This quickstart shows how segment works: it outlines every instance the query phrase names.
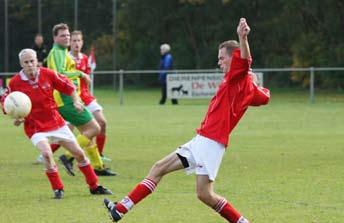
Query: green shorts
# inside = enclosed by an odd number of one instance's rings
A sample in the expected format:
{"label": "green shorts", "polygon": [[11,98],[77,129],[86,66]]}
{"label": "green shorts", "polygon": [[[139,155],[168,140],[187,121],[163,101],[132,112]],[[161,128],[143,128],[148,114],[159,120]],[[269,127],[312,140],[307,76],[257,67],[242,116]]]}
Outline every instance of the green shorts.
{"label": "green shorts", "polygon": [[70,123],[75,126],[81,126],[87,123],[93,119],[93,116],[86,107],[85,107],[83,111],[79,113],[75,108],[73,104],[65,104],[65,105],[58,108],[58,110],[61,115],[64,119]]}

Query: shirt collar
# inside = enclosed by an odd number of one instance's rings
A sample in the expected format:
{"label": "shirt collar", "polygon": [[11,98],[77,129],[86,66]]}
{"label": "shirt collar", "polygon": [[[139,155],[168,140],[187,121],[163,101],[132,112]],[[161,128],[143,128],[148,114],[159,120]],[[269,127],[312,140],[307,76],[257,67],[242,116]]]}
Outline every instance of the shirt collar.
{"label": "shirt collar", "polygon": [[78,53],[78,55],[76,56],[73,55],[72,51],[69,51],[70,56],[75,60],[80,60],[82,57],[82,53]]}
{"label": "shirt collar", "polygon": [[54,43],[53,46],[54,48],[58,48],[63,50],[67,50],[68,49],[56,43]]}
{"label": "shirt collar", "polygon": [[37,74],[35,80],[33,81],[29,79],[26,75],[22,69],[19,73],[19,77],[20,75],[21,80],[25,81],[38,82],[39,74],[40,76],[40,70],[38,67],[37,72]]}

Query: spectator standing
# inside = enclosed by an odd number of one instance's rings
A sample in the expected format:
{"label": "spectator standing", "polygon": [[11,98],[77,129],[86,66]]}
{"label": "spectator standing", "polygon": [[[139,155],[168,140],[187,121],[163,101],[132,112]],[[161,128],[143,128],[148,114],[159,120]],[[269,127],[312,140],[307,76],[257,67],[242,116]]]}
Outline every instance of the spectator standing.
{"label": "spectator standing", "polygon": [[39,33],[35,35],[34,44],[32,47],[32,49],[36,51],[37,55],[38,62],[38,66],[45,66],[46,68],[46,59],[48,55],[48,50],[44,43],[44,39],[42,35],[42,34]]}
{"label": "spectator standing", "polygon": [[[167,85],[166,78],[168,70],[171,70],[173,67],[173,58],[171,52],[170,54],[171,49],[170,45],[166,43],[165,43],[160,46],[160,50],[161,56],[159,68],[160,71],[159,76],[159,81],[161,85],[161,98],[159,102],[160,106],[161,105],[165,104],[167,95]],[[172,104],[176,105],[177,103],[178,105],[178,100],[176,99],[171,99]]]}

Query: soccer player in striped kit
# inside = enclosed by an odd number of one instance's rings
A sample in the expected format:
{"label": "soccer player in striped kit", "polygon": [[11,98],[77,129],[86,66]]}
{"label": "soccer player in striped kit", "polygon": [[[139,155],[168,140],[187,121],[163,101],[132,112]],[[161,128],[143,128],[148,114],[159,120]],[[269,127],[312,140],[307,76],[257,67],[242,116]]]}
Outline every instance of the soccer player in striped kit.
{"label": "soccer player in striped kit", "polygon": [[108,199],[104,199],[104,203],[113,221],[118,221],[139,202],[154,191],[159,182],[166,174],[183,168],[188,172],[196,172],[196,179],[197,197],[205,204],[213,209],[229,222],[234,223],[248,223],[249,221],[243,216],[223,197],[214,192],[214,182],[221,163],[222,158],[229,141],[229,135],[250,105],[258,106],[268,103],[270,96],[269,90],[259,87],[254,83],[250,74],[250,67],[252,60],[248,40],[248,36],[250,29],[245,19],[241,17],[237,30],[239,38],[239,43],[233,40],[224,42],[219,46],[218,60],[218,64],[225,75],[223,80],[211,101],[206,115],[200,126],[197,130],[197,135],[191,140],[166,157],[154,164],[152,168],[145,179],[136,186],[124,199],[117,203],[112,202]]}
{"label": "soccer player in striped kit", "polygon": [[[95,171],[98,176],[116,176],[110,169],[105,167],[98,150],[97,145],[93,142],[93,138],[100,133],[100,126],[86,107],[82,112],[77,112],[71,104],[71,98],[67,95],[61,94],[58,92],[54,92],[54,97],[58,107],[58,110],[64,119],[70,123],[78,129],[80,133],[77,137],[77,140],[79,144],[85,151],[88,156]],[[54,43],[53,47],[49,53],[47,61],[48,67],[49,68],[56,71],[61,74],[67,76],[74,84],[77,88],[77,91],[80,95],[80,79],[84,79],[85,81],[90,82],[90,77],[82,72],[76,69],[74,60],[71,57],[67,49],[70,44],[70,34],[68,25],[63,23],[53,26],[53,33]],[[70,175],[74,175],[72,168],[72,154],[66,153],[60,157],[60,161],[64,164],[65,168]],[[52,148],[53,149],[57,147],[56,143]]]}

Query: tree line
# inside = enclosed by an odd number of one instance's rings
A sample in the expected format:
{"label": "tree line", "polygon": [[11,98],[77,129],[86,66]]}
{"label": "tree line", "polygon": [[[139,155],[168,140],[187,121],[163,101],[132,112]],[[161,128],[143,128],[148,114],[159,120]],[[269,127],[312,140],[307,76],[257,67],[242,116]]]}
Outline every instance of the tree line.
{"label": "tree line", "polygon": [[[91,45],[96,46],[97,70],[113,70],[112,56],[115,49],[116,55],[116,69],[157,69],[159,58],[159,45],[165,42],[171,44],[175,69],[209,69],[217,67],[217,47],[220,42],[230,39],[237,39],[236,28],[239,18],[246,17],[252,29],[249,39],[254,60],[253,67],[257,68],[292,67],[344,67],[344,0],[306,0],[302,1],[294,0],[243,0],[239,1],[231,0],[116,0],[116,35],[113,39],[113,0],[96,1],[92,0],[79,0],[78,15],[78,28],[85,33],[85,52],[89,51]],[[17,57],[19,50],[32,45],[34,36],[37,31],[37,0],[8,0],[9,7],[10,67],[11,72],[19,69]],[[74,22],[74,1],[68,0],[55,1],[47,0],[42,0],[42,31],[48,46],[52,44],[51,30],[54,24],[61,22],[68,23],[73,30]],[[291,73],[290,75],[280,74],[274,75],[274,81],[277,86],[292,86],[296,83],[308,84],[308,75],[300,73]],[[318,86],[343,88],[344,75],[339,72],[322,74],[317,77]],[[3,53],[0,53],[0,69],[3,69]],[[4,21],[3,9],[0,13],[0,21]],[[0,43],[4,43],[4,36],[0,34]],[[5,4],[2,0],[0,6],[1,10]]]}

